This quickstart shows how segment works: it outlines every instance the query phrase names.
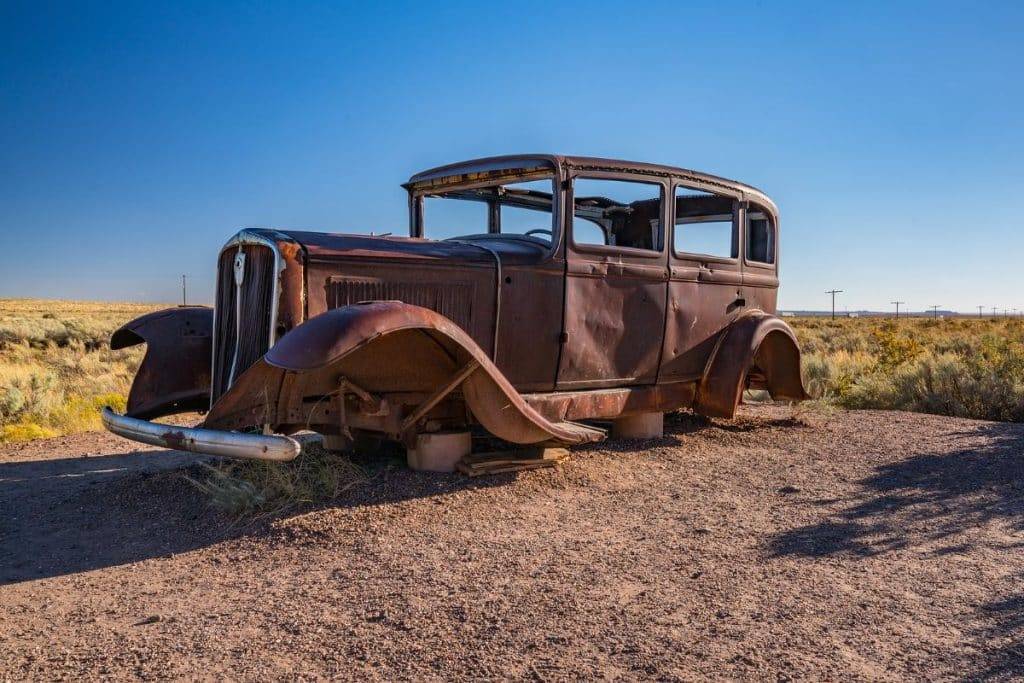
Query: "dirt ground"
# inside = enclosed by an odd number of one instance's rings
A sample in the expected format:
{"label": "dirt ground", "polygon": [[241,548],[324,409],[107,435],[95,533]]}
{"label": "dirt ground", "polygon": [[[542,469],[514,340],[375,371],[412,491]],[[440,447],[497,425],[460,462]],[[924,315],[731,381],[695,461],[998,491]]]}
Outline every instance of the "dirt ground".
{"label": "dirt ground", "polygon": [[1006,679],[1024,676],[1024,426],[901,413],[851,412],[794,420],[789,408],[759,407],[730,423],[674,416],[663,439],[579,448],[559,469],[475,479],[382,467],[334,504],[249,526],[227,526],[181,476],[197,457],[142,450],[105,433],[62,438],[0,449],[0,678],[124,677],[436,679],[441,678],[600,679]]}

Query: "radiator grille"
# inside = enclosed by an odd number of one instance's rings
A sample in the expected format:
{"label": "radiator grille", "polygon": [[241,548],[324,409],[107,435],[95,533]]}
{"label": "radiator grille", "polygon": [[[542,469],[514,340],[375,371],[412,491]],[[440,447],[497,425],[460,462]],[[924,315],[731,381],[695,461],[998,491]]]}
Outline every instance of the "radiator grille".
{"label": "radiator grille", "polygon": [[366,301],[399,301],[433,310],[454,322],[464,330],[469,331],[472,317],[473,284],[462,282],[448,282],[442,283],[387,281],[371,278],[342,278],[336,277],[328,279],[327,288],[327,300],[329,308],[337,308]]}
{"label": "radiator grille", "polygon": [[[269,336],[275,322],[272,318],[272,307],[275,290],[274,255],[269,246],[246,244],[240,247],[245,256],[244,278],[241,287],[241,326],[236,325],[236,287],[234,277],[234,264],[239,248],[233,245],[221,254],[218,265],[212,383],[212,398],[215,402],[230,387],[233,362],[235,379],[262,357],[269,349]],[[236,329],[242,329],[236,358]]]}

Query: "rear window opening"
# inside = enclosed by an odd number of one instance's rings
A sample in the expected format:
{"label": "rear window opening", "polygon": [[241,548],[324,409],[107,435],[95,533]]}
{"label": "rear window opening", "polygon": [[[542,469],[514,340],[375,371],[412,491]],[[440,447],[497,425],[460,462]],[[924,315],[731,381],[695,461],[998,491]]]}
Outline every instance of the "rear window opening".
{"label": "rear window opening", "polygon": [[748,261],[767,264],[775,264],[775,230],[770,215],[766,212],[756,207],[747,210],[746,240],[747,244],[746,257]]}

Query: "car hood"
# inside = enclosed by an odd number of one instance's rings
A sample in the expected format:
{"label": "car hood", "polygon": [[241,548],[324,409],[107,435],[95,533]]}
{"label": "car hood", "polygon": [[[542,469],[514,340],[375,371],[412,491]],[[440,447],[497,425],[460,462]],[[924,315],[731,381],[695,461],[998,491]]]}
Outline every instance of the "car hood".
{"label": "car hood", "polygon": [[355,257],[391,260],[450,261],[494,263],[495,254],[501,257],[502,262],[535,262],[545,256],[548,248],[538,241],[487,235],[453,240],[437,240],[392,236],[381,236],[284,230],[276,230],[275,233],[285,235],[302,245],[312,261]]}

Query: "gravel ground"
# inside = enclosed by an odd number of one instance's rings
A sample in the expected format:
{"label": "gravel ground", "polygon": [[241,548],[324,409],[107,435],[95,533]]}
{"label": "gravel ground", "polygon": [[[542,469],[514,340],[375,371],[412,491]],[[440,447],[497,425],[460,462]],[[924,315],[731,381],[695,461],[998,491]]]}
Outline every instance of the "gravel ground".
{"label": "gravel ground", "polygon": [[795,417],[789,408],[756,407],[730,423],[675,416],[661,440],[608,443],[577,450],[560,468],[476,480],[383,467],[331,505],[247,526],[225,524],[182,477],[195,456],[140,451],[105,433],[0,448],[0,678],[157,677],[223,678],[520,679],[1009,679],[1024,676],[1024,490],[1024,426],[899,413],[853,412]]}

